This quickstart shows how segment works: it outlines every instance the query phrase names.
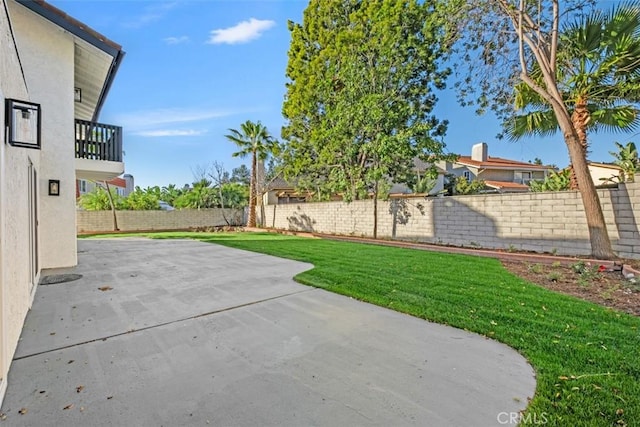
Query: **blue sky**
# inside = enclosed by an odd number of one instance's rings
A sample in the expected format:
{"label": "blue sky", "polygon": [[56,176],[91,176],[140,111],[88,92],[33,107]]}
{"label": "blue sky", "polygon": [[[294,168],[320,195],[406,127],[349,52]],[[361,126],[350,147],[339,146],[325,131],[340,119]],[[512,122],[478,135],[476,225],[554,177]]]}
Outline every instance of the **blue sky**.
{"label": "blue sky", "polygon": [[[52,4],[123,46],[126,54],[99,120],[104,123],[124,126],[125,172],[132,174],[140,187],[174,184],[181,186],[194,180],[193,171],[214,161],[222,162],[228,171],[244,163],[249,166],[249,159],[232,158],[235,146],[223,137],[229,128],[235,128],[248,119],[264,123],[275,137],[279,137],[284,120],[281,115],[289,41],[287,19],[301,23],[305,0],[180,0],[174,1],[144,0],[48,0]],[[540,157],[545,163],[565,166],[568,162],[567,151],[561,136],[512,142],[495,140],[500,127],[493,115],[476,116],[472,108],[458,107],[452,90],[441,93],[436,112],[439,118],[450,120],[449,130],[445,140],[449,152],[468,155],[476,142],[488,142],[490,155],[524,161]],[[614,150],[613,141],[628,141],[628,135],[593,135],[590,159],[597,161],[612,161],[609,151]]]}

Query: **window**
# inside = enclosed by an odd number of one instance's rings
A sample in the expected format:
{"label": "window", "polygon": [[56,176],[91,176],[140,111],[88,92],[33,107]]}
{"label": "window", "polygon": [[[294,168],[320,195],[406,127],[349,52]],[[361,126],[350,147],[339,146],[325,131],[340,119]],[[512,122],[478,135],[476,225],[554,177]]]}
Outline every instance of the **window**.
{"label": "window", "polygon": [[467,170],[463,172],[464,179],[465,178],[469,183],[472,179],[472,175],[470,171]]}
{"label": "window", "polygon": [[87,185],[86,187],[87,182],[84,180],[80,180],[80,186],[79,190],[81,194],[83,194],[87,192]]}
{"label": "window", "polygon": [[515,172],[514,173],[514,182],[527,185],[531,181],[532,177],[532,172],[517,171]]}

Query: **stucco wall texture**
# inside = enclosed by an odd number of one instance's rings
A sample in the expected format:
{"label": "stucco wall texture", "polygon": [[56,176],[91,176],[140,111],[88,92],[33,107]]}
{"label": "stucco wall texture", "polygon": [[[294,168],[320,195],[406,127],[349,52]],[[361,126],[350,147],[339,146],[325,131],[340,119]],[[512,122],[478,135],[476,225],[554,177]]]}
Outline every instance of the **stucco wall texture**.
{"label": "stucco wall texture", "polygon": [[[116,211],[118,227],[120,231],[178,230],[213,227],[227,225],[225,218],[233,225],[242,224],[243,211],[231,209],[204,209],[198,210],[184,209],[186,210],[162,211]],[[77,211],[77,230],[78,234],[94,232],[108,232],[113,231],[113,216],[111,211]]]}
{"label": "stucco wall texture", "polygon": [[[29,242],[25,231],[29,229],[29,215],[27,197],[28,166],[30,160],[37,168],[40,158],[38,150],[16,149],[6,144],[4,128],[0,135],[0,313],[0,401],[6,387],[6,377],[21,331],[23,321],[31,301],[31,281],[29,265]],[[22,77],[18,56],[5,11],[4,1],[0,2],[0,118],[5,118],[5,98],[29,100],[29,95],[26,84]]]}
{"label": "stucco wall texture", "polygon": [[[575,191],[560,192],[501,194],[407,199],[403,202],[379,201],[378,212],[378,237],[468,247],[519,250],[556,253],[560,255],[587,255],[591,252],[585,214],[579,193]],[[265,206],[264,226],[278,229],[371,237],[373,232],[373,202],[368,201],[314,203]],[[640,182],[622,184],[616,189],[598,190],[613,248],[623,258],[640,258]]]}
{"label": "stucco wall texture", "polygon": [[[21,5],[9,2],[12,24],[16,32],[16,39],[31,99],[42,106],[42,146],[40,153],[42,160],[39,169],[39,203],[40,263],[42,268],[52,268],[77,265],[74,221],[75,201],[74,104],[73,98],[74,78],[74,42],[72,36],[50,22],[39,17]],[[47,186],[49,178],[60,180],[60,197],[47,196]]]}

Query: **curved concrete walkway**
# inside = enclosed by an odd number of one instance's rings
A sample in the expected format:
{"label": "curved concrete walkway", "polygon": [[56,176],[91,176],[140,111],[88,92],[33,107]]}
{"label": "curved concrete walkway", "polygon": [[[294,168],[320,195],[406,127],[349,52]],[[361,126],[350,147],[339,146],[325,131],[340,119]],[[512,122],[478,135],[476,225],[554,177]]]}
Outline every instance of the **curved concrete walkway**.
{"label": "curved concrete walkway", "polygon": [[194,241],[178,240],[113,239],[79,241],[79,267],[67,271],[84,275],[79,281],[39,286],[33,308],[29,314],[9,376],[9,384],[3,407],[6,425],[73,426],[125,425],[148,426],[200,425],[233,426],[327,426],[390,425],[475,426],[509,425],[510,414],[524,409],[535,388],[534,372],[524,359],[512,349],[484,337],[432,323],[294,282],[291,278],[311,265]]}

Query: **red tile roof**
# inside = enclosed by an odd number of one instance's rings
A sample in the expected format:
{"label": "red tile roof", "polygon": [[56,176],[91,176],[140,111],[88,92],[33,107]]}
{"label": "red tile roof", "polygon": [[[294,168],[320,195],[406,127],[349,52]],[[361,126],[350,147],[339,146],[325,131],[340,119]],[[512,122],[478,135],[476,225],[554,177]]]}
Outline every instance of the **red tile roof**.
{"label": "red tile roof", "polygon": [[549,166],[532,164],[532,163],[521,162],[497,157],[488,156],[486,162],[483,162],[472,160],[471,156],[460,156],[457,161],[457,163],[479,168],[490,169],[512,169],[545,170],[550,168]]}
{"label": "red tile roof", "polygon": [[529,191],[529,186],[523,184],[511,182],[495,181],[487,180],[483,182],[488,186],[500,190],[504,189],[514,191]]}
{"label": "red tile roof", "polygon": [[117,177],[109,181],[108,180],[108,184],[119,187],[124,188],[126,188],[126,182],[124,179]]}

